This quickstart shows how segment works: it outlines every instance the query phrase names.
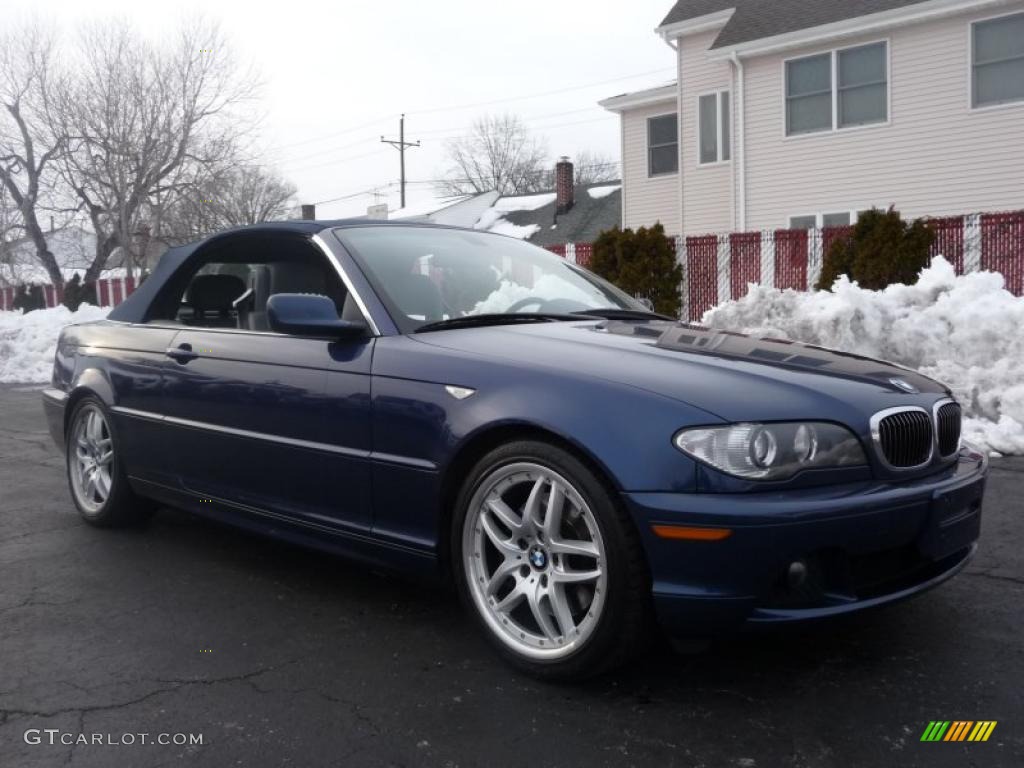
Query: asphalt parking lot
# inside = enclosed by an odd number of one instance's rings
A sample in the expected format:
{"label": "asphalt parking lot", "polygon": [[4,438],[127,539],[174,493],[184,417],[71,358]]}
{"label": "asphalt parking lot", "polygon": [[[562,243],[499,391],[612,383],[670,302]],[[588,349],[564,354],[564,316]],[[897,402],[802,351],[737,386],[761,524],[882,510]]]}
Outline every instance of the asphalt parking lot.
{"label": "asphalt parking lot", "polygon": [[[0,766],[162,766],[184,761],[201,766],[668,766],[763,768],[781,766],[1021,766],[1024,755],[1024,459],[995,460],[986,501],[981,552],[963,575],[924,597],[834,627],[725,639],[699,655],[679,656],[662,647],[627,669],[580,687],[545,685],[516,674],[499,662],[450,594],[208,523],[181,512],[161,511],[146,530],[97,531],[79,521],[68,496],[61,459],[45,430],[37,389],[0,386]],[[999,723],[986,743],[921,743],[920,736],[930,720],[995,720]],[[123,734],[202,734],[202,745],[60,744],[61,734],[95,734],[121,739]],[[25,743],[29,729],[41,731],[40,744]],[[57,729],[56,743],[49,745],[45,729]]]}

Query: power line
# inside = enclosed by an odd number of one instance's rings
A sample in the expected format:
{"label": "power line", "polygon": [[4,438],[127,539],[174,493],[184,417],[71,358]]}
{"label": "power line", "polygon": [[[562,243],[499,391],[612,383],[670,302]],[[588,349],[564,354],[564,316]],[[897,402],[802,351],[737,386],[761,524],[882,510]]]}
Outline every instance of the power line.
{"label": "power line", "polygon": [[329,134],[324,134],[320,136],[276,146],[276,149],[285,149],[293,147],[333,138],[355,132],[373,126],[391,119],[393,119],[394,115],[387,115],[387,116],[350,128],[339,131],[333,131]]}
{"label": "power line", "polygon": [[644,76],[675,71],[674,68],[662,68],[660,69],[593,82],[586,84],[568,87],[542,92],[518,96],[453,106],[440,107],[423,110],[410,111],[409,114],[429,114],[447,111],[453,111],[535,98],[589,88]]}
{"label": "power line", "polygon": [[[456,111],[469,108],[525,100],[590,88],[614,82],[619,82],[660,73],[672,72],[675,68],[662,68],[580,85],[573,86],[547,91],[506,98],[461,105],[439,107],[409,112],[408,114],[431,114],[449,111]],[[357,126],[286,144],[275,146],[280,150],[334,138],[373,126],[394,118],[395,114],[387,115]]]}
{"label": "power line", "polygon": [[[519,116],[519,119],[528,124],[533,122],[550,118],[558,117],[585,112],[589,112],[600,108],[593,106],[589,106],[584,108],[560,112],[528,116]],[[462,125],[445,128],[431,129],[419,131],[421,135],[429,134],[444,133],[451,131],[458,131],[465,130],[473,126]]]}
{"label": "power line", "polygon": [[[289,173],[294,173],[313,168],[326,167],[337,165],[383,153],[383,149],[357,155],[326,160],[294,168],[289,168],[287,163],[280,164]],[[602,121],[617,119],[612,115],[606,115],[586,120],[555,124],[541,127],[541,132]],[[423,140],[432,142],[463,139],[471,137],[471,134],[452,134],[454,135],[429,137]],[[304,159],[308,159],[353,146],[357,146],[371,140],[367,139],[350,145],[315,153]]]}
{"label": "power line", "polygon": [[318,168],[331,166],[349,162],[360,159],[386,153],[389,150],[380,149],[358,155],[315,163],[298,168],[291,168],[288,173],[294,173],[314,168]]}
{"label": "power line", "polygon": [[342,195],[337,197],[325,200],[315,201],[312,205],[321,205],[351,199],[365,195],[371,195],[381,189],[396,186],[397,182],[389,182],[389,183],[366,189],[360,191]]}

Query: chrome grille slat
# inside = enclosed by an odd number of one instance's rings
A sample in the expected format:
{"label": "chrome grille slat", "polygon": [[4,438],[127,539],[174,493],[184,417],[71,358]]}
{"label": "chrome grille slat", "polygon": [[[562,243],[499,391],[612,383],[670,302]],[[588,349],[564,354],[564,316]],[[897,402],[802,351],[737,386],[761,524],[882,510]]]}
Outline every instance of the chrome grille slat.
{"label": "chrome grille slat", "polygon": [[943,402],[937,409],[935,418],[938,442],[938,449],[940,456],[947,457],[956,453],[959,447],[962,424],[962,414],[960,405],[951,401]]}
{"label": "chrome grille slat", "polygon": [[935,433],[932,416],[922,408],[914,406],[889,409],[876,414],[872,421],[872,433],[881,458],[887,466],[893,469],[910,469],[923,466],[930,462],[934,451]]}

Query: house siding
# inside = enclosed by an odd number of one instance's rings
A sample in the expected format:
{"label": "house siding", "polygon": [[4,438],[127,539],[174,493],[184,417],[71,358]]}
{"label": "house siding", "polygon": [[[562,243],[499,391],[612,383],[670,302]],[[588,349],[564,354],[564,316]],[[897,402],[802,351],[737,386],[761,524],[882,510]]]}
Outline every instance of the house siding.
{"label": "house siding", "polygon": [[[683,142],[681,156],[681,166],[683,170],[683,205],[684,233],[690,235],[729,230],[735,226],[732,187],[732,162],[700,165],[699,158],[698,100],[700,96],[724,90],[730,91],[730,106],[735,111],[732,77],[732,66],[729,62],[709,60],[706,53],[720,31],[715,31],[682,38],[678,57],[683,106]],[[732,148],[735,157],[735,139],[731,138]],[[735,118],[729,122],[735,126]]]}
{"label": "house siding", "polygon": [[649,177],[647,154],[647,119],[659,115],[670,114],[676,111],[676,100],[672,99],[660,103],[624,111],[621,118],[622,139],[623,195],[623,226],[629,228],[652,225],[658,222],[663,224],[667,234],[676,235],[680,232],[679,180],[678,173]]}
{"label": "house siding", "polygon": [[[1024,208],[1024,104],[981,110],[970,110],[970,21],[1024,10],[1023,3],[893,29],[884,33],[747,60],[745,66],[747,133],[747,229],[785,227],[790,216],[894,205],[907,218]],[[890,120],[888,124],[789,138],[784,137],[783,65],[784,59],[887,38],[889,43]],[[720,218],[707,218],[708,226],[719,226]]]}

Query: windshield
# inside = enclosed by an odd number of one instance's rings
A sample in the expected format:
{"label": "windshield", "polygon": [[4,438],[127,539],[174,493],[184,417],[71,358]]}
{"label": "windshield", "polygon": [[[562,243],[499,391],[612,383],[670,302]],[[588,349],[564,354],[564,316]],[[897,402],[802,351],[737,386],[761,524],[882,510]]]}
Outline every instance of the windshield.
{"label": "windshield", "polygon": [[642,305],[602,279],[541,248],[510,237],[462,230],[411,226],[362,226],[334,230],[358,263],[402,332],[407,334],[426,324],[475,315],[538,313],[565,314],[593,309],[645,310]]}

